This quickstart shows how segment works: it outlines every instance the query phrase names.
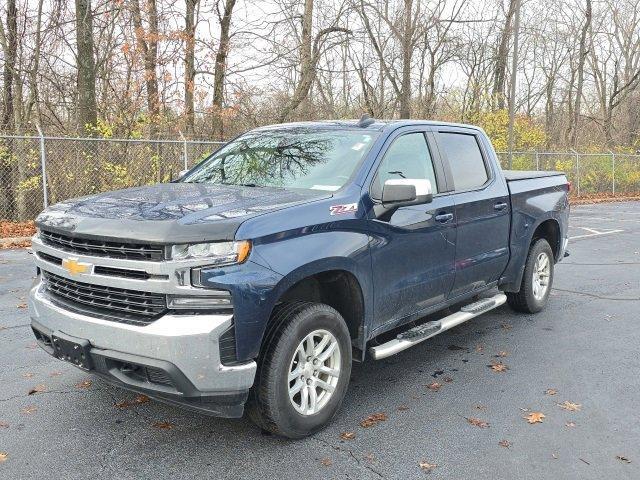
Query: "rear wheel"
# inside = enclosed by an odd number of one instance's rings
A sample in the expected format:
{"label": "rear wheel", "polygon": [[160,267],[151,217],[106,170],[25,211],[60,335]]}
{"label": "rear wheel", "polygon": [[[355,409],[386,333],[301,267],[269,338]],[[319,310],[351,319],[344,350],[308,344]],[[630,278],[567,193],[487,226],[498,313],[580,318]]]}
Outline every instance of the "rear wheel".
{"label": "rear wheel", "polygon": [[507,300],[509,304],[514,310],[527,313],[535,313],[540,311],[546,306],[553,281],[554,267],[554,257],[553,252],[548,242],[544,239],[538,239],[531,246],[528,255],[521,285],[519,293],[507,293]]}
{"label": "rear wheel", "polygon": [[351,341],[345,321],[335,309],[320,303],[295,302],[281,305],[272,319],[274,328],[268,335],[259,361],[255,384],[251,392],[248,407],[249,416],[259,426],[273,433],[292,438],[299,438],[312,434],[327,425],[338,411],[347,389],[351,368]]}

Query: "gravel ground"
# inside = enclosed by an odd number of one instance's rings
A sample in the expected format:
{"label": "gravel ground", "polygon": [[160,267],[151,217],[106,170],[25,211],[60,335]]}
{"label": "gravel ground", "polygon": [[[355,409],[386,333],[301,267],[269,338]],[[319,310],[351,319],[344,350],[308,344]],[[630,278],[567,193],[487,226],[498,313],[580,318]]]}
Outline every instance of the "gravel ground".
{"label": "gravel ground", "polygon": [[[106,478],[294,478],[420,478],[563,479],[640,478],[640,327],[640,202],[575,206],[571,220],[569,256],[558,266],[550,306],[538,315],[513,314],[506,305],[389,359],[355,366],[344,406],[335,421],[321,433],[299,442],[264,435],[247,421],[210,418],[154,402],[132,403],[135,397],[52,358],[37,348],[29,328],[25,299],[35,269],[25,250],[0,251],[0,478]],[[358,423],[375,412],[385,412],[387,419],[368,429]],[[524,417],[535,412],[544,413],[543,423],[529,424]],[[488,366],[501,361],[509,370],[497,373]],[[560,408],[564,401],[579,405],[577,412]],[[354,439],[341,440],[342,432],[355,432]],[[421,469],[421,462],[437,466]]]}

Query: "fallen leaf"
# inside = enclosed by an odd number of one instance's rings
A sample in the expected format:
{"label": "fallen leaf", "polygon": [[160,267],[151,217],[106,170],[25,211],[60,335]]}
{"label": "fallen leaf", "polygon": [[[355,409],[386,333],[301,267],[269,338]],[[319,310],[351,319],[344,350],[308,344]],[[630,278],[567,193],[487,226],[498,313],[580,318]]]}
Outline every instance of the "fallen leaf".
{"label": "fallen leaf", "polygon": [[369,416],[360,422],[360,426],[364,428],[368,428],[377,425],[379,422],[388,420],[387,414],[381,412],[380,413],[376,413]]}
{"label": "fallen leaf", "polygon": [[510,324],[503,323],[501,326],[502,329],[506,330],[510,330],[512,327],[512,325]]}
{"label": "fallen leaf", "polygon": [[487,366],[492,369],[495,372],[505,373],[508,369],[508,366],[500,362],[495,362],[490,365]]}
{"label": "fallen leaf", "polygon": [[431,384],[427,385],[427,388],[433,391],[438,391],[442,386],[443,385],[437,382],[432,382]]}
{"label": "fallen leaf", "polygon": [[484,347],[483,346],[482,344],[478,344],[475,348],[475,351],[479,353],[483,352]]}
{"label": "fallen leaf", "polygon": [[527,419],[528,423],[533,424],[538,423],[542,423],[544,418],[546,418],[546,416],[541,412],[531,412],[530,414],[523,418]]}
{"label": "fallen leaf", "polygon": [[468,422],[470,424],[480,428],[488,428],[489,426],[488,422],[486,422],[477,418],[472,417],[466,418],[468,417],[465,417]]}
{"label": "fallen leaf", "polygon": [[567,401],[565,401],[561,404],[557,404],[559,407],[568,411],[580,411],[581,407],[581,404],[579,404]]}
{"label": "fallen leaf", "polygon": [[631,462],[627,457],[619,455],[617,455],[616,458],[617,459],[625,463],[631,463]]}
{"label": "fallen leaf", "polygon": [[375,459],[374,455],[370,453],[363,455],[363,458],[369,461],[374,461]]}
{"label": "fallen leaf", "polygon": [[423,471],[430,472],[437,467],[437,464],[432,464],[424,460],[419,462],[419,466]]}
{"label": "fallen leaf", "polygon": [[448,376],[446,377],[444,377],[443,380],[444,382],[449,383],[453,382],[453,378]]}
{"label": "fallen leaf", "polygon": [[0,452],[0,463],[1,463],[7,460],[8,456],[9,455],[5,452]]}
{"label": "fallen leaf", "polygon": [[486,408],[486,406],[479,404],[478,404],[474,406],[475,409],[480,410],[485,410]]}
{"label": "fallen leaf", "polygon": [[323,466],[327,466],[327,467],[332,465],[332,463],[331,459],[327,458],[323,458],[321,461],[321,463]]}
{"label": "fallen leaf", "polygon": [[22,411],[23,414],[31,414],[36,412],[37,411],[37,407],[32,405],[23,408]]}
{"label": "fallen leaf", "polygon": [[545,394],[551,396],[552,396],[557,394],[557,390],[552,388],[548,388],[550,389],[545,390]]}
{"label": "fallen leaf", "polygon": [[149,402],[150,400],[148,396],[142,394],[138,394],[132,401],[125,399],[115,402],[114,406],[120,409],[126,409],[131,407],[135,405],[142,404]]}
{"label": "fallen leaf", "polygon": [[32,395],[38,393],[44,392],[48,389],[47,388],[44,384],[41,384],[37,385],[28,391],[28,395]]}
{"label": "fallen leaf", "polygon": [[92,381],[88,379],[85,380],[75,385],[76,388],[83,389],[87,389],[92,385]]}
{"label": "fallen leaf", "polygon": [[51,377],[60,376],[62,375],[62,372],[56,371],[52,372],[50,374]]}
{"label": "fallen leaf", "polygon": [[150,400],[151,399],[147,396],[143,394],[140,394],[135,397],[133,402],[137,404],[141,404],[148,403]]}
{"label": "fallen leaf", "polygon": [[508,440],[501,440],[498,444],[503,447],[508,448],[512,445],[511,444]]}
{"label": "fallen leaf", "polygon": [[354,439],[356,435],[355,432],[347,431],[340,433],[340,439],[345,440],[350,440]]}
{"label": "fallen leaf", "polygon": [[577,425],[573,422],[568,422],[564,425],[567,427],[571,428],[576,426]]}
{"label": "fallen leaf", "polygon": [[28,349],[33,350],[37,348],[39,346],[35,343],[33,343],[26,345],[25,348]]}
{"label": "fallen leaf", "polygon": [[0,428],[9,428],[9,424],[3,421],[0,421]]}
{"label": "fallen leaf", "polygon": [[508,352],[504,351],[499,351],[496,355],[496,357],[503,358],[508,356]]}
{"label": "fallen leaf", "polygon": [[25,309],[27,308],[27,304],[25,303],[21,303],[17,305],[17,308],[20,309]]}
{"label": "fallen leaf", "polygon": [[160,421],[156,422],[153,422],[152,427],[157,429],[168,430],[172,429],[175,425],[169,422],[165,421]]}
{"label": "fallen leaf", "polygon": [[25,378],[32,378],[34,375],[34,373],[27,372],[27,373],[22,374],[22,377]]}
{"label": "fallen leaf", "polygon": [[398,411],[405,411],[409,410],[409,406],[405,405],[402,405],[397,408]]}

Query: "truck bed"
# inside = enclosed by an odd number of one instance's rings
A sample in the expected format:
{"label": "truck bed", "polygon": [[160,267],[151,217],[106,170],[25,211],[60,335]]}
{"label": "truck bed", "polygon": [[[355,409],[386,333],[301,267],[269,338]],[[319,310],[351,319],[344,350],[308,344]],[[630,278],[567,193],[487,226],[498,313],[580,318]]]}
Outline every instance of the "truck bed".
{"label": "truck bed", "polygon": [[503,170],[504,176],[507,182],[514,181],[548,177],[561,176],[566,175],[562,172],[558,171],[529,171],[507,170]]}

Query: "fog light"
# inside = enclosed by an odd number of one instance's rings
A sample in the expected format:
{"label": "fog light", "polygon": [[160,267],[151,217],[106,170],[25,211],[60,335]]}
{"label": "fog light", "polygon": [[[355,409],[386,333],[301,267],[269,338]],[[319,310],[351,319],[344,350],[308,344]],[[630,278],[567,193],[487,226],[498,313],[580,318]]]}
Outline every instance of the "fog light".
{"label": "fog light", "polygon": [[168,307],[171,309],[211,309],[230,308],[232,305],[232,299],[230,293],[225,291],[212,291],[213,295],[201,296],[180,296],[172,295],[168,296]]}

